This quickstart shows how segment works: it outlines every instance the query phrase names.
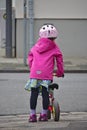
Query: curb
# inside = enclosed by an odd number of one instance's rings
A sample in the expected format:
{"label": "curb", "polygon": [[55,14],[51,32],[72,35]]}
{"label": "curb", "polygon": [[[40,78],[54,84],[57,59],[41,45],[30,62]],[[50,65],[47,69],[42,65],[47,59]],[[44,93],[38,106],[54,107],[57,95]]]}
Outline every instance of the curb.
{"label": "curb", "polygon": [[[29,73],[31,71],[24,69],[23,70],[17,69],[11,69],[13,70],[9,69],[4,70],[6,69],[2,70],[4,69],[0,70],[0,73]],[[65,70],[65,73],[87,73],[87,70]]]}
{"label": "curb", "polygon": [[27,70],[0,70],[0,73],[29,73],[31,71]]}

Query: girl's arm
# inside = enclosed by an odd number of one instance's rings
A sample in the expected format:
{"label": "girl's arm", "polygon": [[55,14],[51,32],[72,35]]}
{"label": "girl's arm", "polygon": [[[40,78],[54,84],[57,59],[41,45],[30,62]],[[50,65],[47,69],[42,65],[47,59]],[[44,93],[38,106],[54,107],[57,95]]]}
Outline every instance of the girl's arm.
{"label": "girl's arm", "polygon": [[56,73],[58,77],[62,77],[64,74],[64,66],[63,57],[62,53],[59,48],[58,48],[56,56],[57,69],[57,72]]}
{"label": "girl's arm", "polygon": [[30,51],[28,54],[28,64],[29,68],[31,68],[33,59],[33,53]]}

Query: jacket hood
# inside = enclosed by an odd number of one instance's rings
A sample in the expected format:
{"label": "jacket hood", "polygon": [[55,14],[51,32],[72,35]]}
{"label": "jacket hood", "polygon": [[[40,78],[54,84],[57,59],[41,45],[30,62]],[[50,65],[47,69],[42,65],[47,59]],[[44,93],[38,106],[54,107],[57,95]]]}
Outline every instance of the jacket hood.
{"label": "jacket hood", "polygon": [[38,40],[35,46],[37,51],[40,53],[43,53],[52,49],[56,46],[54,41],[51,40],[46,38],[42,38]]}

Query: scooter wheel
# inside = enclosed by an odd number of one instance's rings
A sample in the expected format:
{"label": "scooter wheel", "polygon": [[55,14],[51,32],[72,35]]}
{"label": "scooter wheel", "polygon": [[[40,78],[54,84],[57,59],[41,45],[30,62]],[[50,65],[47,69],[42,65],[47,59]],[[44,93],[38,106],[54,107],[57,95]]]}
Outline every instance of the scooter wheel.
{"label": "scooter wheel", "polygon": [[53,102],[53,108],[52,113],[54,121],[59,121],[60,117],[60,108],[58,103],[55,99]]}

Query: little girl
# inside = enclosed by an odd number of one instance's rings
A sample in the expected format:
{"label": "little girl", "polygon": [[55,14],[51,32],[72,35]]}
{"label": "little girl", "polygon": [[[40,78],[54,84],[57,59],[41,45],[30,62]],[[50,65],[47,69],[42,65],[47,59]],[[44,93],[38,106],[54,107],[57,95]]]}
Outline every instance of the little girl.
{"label": "little girl", "polygon": [[35,45],[33,46],[28,55],[28,62],[30,70],[30,79],[28,83],[28,89],[26,84],[25,90],[26,89],[29,90],[29,89],[31,90],[30,105],[30,111],[29,122],[35,122],[37,121],[36,110],[37,100],[40,86],[42,86],[42,107],[43,105],[42,111],[39,118],[39,121],[48,121],[47,114],[48,107],[49,103],[49,95],[48,88],[49,84],[53,81],[53,74],[55,62],[56,59],[56,62],[57,68],[56,75],[61,78],[64,73],[63,63],[63,59],[62,54],[59,48],[54,41],[57,38],[58,34],[58,33],[54,25],[50,24],[44,24],[40,29],[39,33],[39,37],[40,37]]}

